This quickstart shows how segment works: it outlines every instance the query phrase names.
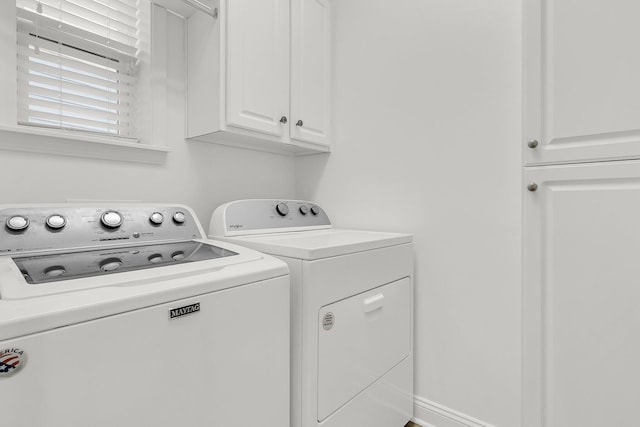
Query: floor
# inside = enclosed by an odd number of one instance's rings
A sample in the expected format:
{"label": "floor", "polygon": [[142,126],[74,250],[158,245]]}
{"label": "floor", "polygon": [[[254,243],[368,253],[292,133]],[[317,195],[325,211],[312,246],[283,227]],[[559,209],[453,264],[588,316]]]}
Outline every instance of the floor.
{"label": "floor", "polygon": [[404,427],[420,427],[419,425],[412,422],[410,422]]}

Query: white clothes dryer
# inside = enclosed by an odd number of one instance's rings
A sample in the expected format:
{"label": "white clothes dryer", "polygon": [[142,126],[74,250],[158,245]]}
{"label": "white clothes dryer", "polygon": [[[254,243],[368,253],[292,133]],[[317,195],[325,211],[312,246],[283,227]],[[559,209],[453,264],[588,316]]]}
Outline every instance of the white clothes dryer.
{"label": "white clothes dryer", "polygon": [[286,264],[274,258],[234,244],[208,240],[194,213],[184,205],[125,205],[116,206],[54,205],[0,206],[0,393],[2,404],[1,425],[13,427],[214,426],[246,426],[247,404],[255,412],[261,426],[281,427],[289,424],[289,278]]}
{"label": "white clothes dryer", "polygon": [[311,202],[291,200],[238,200],[218,207],[212,216],[209,237],[231,242],[275,256],[289,264],[291,279],[291,392],[291,427],[365,427],[403,427],[413,416],[413,284],[413,247],[411,235],[353,230],[335,229],[323,209]]}

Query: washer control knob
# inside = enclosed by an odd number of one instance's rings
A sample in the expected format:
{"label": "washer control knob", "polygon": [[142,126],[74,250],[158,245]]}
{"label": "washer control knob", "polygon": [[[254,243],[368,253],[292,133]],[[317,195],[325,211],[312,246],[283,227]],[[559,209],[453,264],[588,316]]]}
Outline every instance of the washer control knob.
{"label": "washer control knob", "polygon": [[303,215],[307,215],[309,213],[309,209],[306,205],[302,205],[301,207],[300,205],[299,212]]}
{"label": "washer control knob", "polygon": [[150,256],[149,255],[148,261],[153,264],[156,264],[162,261],[163,259],[162,255],[160,254],[154,254]]}
{"label": "washer control knob", "polygon": [[174,252],[171,256],[174,261],[181,261],[185,259],[185,255],[183,251],[176,251],[178,252]]}
{"label": "washer control knob", "polygon": [[117,228],[121,226],[123,222],[123,218],[121,214],[115,211],[107,211],[102,214],[101,218],[101,222],[105,227],[110,228]]}
{"label": "washer control knob", "polygon": [[178,211],[174,213],[173,217],[173,221],[179,224],[183,224],[184,223],[186,218],[184,213],[180,211]]}
{"label": "washer control knob", "polygon": [[10,230],[17,231],[22,231],[28,228],[30,222],[29,219],[23,216],[15,215],[17,216],[13,216],[6,221],[6,225]]}
{"label": "washer control knob", "polygon": [[44,270],[44,273],[47,278],[53,278],[61,276],[65,274],[66,273],[66,269],[62,266],[53,266]]}
{"label": "washer control knob", "polygon": [[276,205],[276,209],[277,213],[281,216],[285,216],[289,213],[289,209],[286,203],[281,202]]}
{"label": "washer control knob", "polygon": [[318,215],[320,212],[320,208],[318,206],[314,205],[312,206],[311,207],[311,213],[314,215]]}
{"label": "washer control knob", "polygon": [[46,220],[46,225],[50,228],[55,230],[64,228],[66,224],[66,218],[63,216],[58,214],[54,214],[49,216]]}
{"label": "washer control knob", "polygon": [[150,222],[155,225],[161,225],[164,220],[164,216],[159,212],[153,212],[149,218]]}
{"label": "washer control knob", "polygon": [[122,260],[118,258],[108,258],[100,263],[100,269],[104,272],[109,272],[117,270],[122,264]]}

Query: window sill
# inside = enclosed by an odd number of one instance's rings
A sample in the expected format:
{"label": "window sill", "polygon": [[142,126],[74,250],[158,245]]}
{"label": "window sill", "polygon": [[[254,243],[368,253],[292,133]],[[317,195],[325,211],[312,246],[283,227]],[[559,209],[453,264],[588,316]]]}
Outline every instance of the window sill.
{"label": "window sill", "polygon": [[154,164],[161,164],[165,162],[169,148],[122,141],[114,138],[85,134],[76,134],[71,132],[17,125],[13,126],[0,125],[0,150],[18,151],[51,154],[55,155],[101,159],[128,162]]}

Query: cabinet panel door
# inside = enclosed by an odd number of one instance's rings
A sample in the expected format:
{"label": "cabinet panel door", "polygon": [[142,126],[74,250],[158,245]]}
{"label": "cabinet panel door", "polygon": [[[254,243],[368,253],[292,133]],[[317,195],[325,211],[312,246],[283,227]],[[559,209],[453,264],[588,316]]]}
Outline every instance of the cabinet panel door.
{"label": "cabinet panel door", "polygon": [[330,117],[330,6],[328,0],[292,0],[292,7],[291,105],[291,138],[302,141],[329,145]]}
{"label": "cabinet panel door", "polygon": [[[526,164],[571,163],[602,159],[640,158],[640,52],[638,45],[640,34],[637,18],[640,14],[640,2],[623,0],[525,0],[525,28],[524,85],[525,91],[524,156]],[[537,148],[527,148],[528,140],[538,140]]]}
{"label": "cabinet panel door", "polygon": [[279,122],[282,116],[288,117],[289,87],[289,2],[285,0],[226,0],[226,27],[225,31],[226,43],[226,68],[226,124],[279,136],[285,135],[288,125]]}
{"label": "cabinet panel door", "polygon": [[640,327],[640,161],[580,165],[552,166],[525,171],[526,182],[535,182],[539,186],[535,192],[525,191],[523,321],[524,423],[524,427],[590,427],[635,425],[637,421],[637,404],[640,399],[640,341],[638,334]]}

